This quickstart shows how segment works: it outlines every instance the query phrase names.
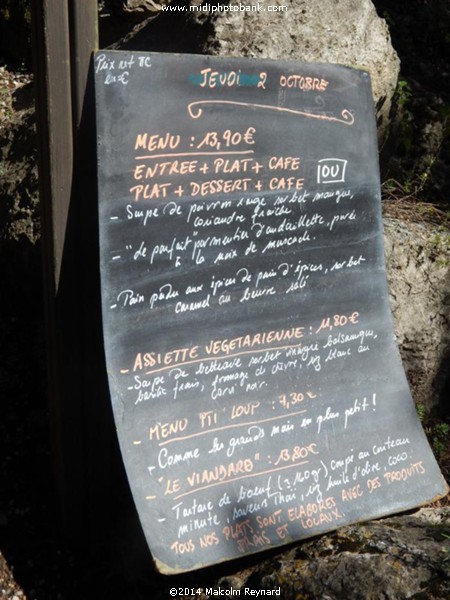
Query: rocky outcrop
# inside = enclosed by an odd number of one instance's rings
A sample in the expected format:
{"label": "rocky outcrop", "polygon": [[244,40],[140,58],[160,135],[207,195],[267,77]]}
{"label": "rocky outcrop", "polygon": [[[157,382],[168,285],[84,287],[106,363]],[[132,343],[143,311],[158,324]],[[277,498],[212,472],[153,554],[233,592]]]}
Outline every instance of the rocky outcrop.
{"label": "rocky outcrop", "polygon": [[154,0],[125,0],[122,5],[124,11],[126,12],[146,14],[152,14],[161,10],[163,5],[168,4],[167,0],[156,1]]}
{"label": "rocky outcrop", "polygon": [[[367,70],[371,73],[374,100],[376,105],[380,139],[384,137],[389,120],[389,113],[399,71],[399,60],[391,44],[389,33],[385,21],[377,16],[374,6],[370,0],[322,0],[318,2],[314,0],[263,0],[257,3],[263,10],[259,12],[235,11],[213,12],[189,12],[191,20],[202,23],[209,31],[207,38],[200,46],[201,52],[212,54],[277,59],[289,59],[307,62],[330,62]],[[239,8],[239,0],[233,0],[226,4]]]}
{"label": "rocky outcrop", "polygon": [[271,597],[279,597],[285,600],[400,600],[412,599],[445,600],[450,597],[450,507],[439,509],[423,509],[414,514],[389,518],[364,524],[350,525],[337,531],[303,543],[288,551],[265,560],[256,566],[226,575],[215,581],[206,589],[203,582],[204,593],[194,597],[206,600],[220,595],[231,596],[231,589],[241,596],[249,595],[249,590],[260,591],[260,598],[269,590],[273,591]]}
{"label": "rocky outcrop", "polygon": [[436,407],[444,398],[449,385],[448,374],[448,365],[450,357],[450,233],[435,226],[392,219],[385,219],[385,252],[390,293],[390,298],[398,344],[401,352],[405,370],[409,379],[415,401],[421,403],[428,408]]}
{"label": "rocky outcrop", "polygon": [[34,306],[40,306],[40,276],[41,262],[39,242],[40,234],[40,208],[39,204],[36,156],[36,143],[33,87],[29,76],[11,73],[1,66],[0,74],[0,147],[0,270],[2,277],[0,291],[0,306],[3,313],[10,311],[14,314],[23,310],[25,315],[34,312]]}
{"label": "rocky outcrop", "polygon": [[23,235],[33,244],[40,238],[40,220],[37,177],[37,160],[34,103],[34,92],[30,76],[23,73],[12,73],[3,66],[0,69],[0,173],[1,177],[0,194],[0,244],[7,240],[18,241]]}
{"label": "rocky outcrop", "polygon": [[14,579],[13,575],[4,558],[0,551],[0,598],[7,600],[26,600],[26,597],[24,593],[20,588]]}

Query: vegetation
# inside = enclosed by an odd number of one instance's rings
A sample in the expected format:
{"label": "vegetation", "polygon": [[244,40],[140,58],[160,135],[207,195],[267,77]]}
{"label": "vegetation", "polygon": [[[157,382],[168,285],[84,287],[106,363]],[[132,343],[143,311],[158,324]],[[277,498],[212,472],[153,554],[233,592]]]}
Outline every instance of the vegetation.
{"label": "vegetation", "polygon": [[416,407],[418,415],[428,439],[428,440],[437,460],[440,464],[441,468],[446,475],[449,469],[450,447],[450,425],[439,417],[435,417],[427,410],[423,404],[417,404]]}
{"label": "vegetation", "polygon": [[401,72],[396,95],[396,109],[388,147],[384,155],[384,198],[390,206],[408,204],[412,219],[431,220],[449,230],[450,188],[450,174],[447,166],[450,158],[450,79],[445,75],[450,69],[450,3],[446,0],[373,0],[379,14],[388,24],[393,45],[401,60]]}

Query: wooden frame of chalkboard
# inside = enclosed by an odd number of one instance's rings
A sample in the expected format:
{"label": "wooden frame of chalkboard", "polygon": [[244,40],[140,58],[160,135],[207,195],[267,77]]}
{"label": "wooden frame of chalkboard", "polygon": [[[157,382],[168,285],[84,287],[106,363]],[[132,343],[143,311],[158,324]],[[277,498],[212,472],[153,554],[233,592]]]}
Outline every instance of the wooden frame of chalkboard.
{"label": "wooden frame of chalkboard", "polygon": [[166,574],[187,571],[300,540],[340,526],[418,506],[448,491],[418,421],[395,342],[384,266],[376,131],[369,74],[339,66],[204,56],[102,51],[95,55],[100,237],[104,338],[111,397],[125,467],[141,521],[156,567]]}

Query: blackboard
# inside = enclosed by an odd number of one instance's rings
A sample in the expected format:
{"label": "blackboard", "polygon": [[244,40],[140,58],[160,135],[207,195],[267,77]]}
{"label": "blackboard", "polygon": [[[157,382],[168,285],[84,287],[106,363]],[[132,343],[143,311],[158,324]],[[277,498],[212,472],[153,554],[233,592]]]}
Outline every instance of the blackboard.
{"label": "blackboard", "polygon": [[300,540],[351,523],[418,506],[446,493],[447,489],[418,421],[396,346],[389,305],[383,251],[376,135],[369,74],[335,65],[178,55],[102,51],[95,56],[97,119],[100,240],[104,341],[112,404],[125,467],[140,518],[155,564],[164,574],[187,571]]}

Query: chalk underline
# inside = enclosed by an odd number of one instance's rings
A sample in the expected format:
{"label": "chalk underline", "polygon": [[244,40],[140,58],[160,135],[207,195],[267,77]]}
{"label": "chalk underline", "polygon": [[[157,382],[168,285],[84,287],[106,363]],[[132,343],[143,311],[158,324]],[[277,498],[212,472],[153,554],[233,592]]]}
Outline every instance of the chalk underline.
{"label": "chalk underline", "polygon": [[[263,352],[271,352],[301,347],[301,343],[298,344],[260,349],[249,350],[221,356],[205,357],[170,365],[145,372],[145,375],[150,375],[164,371],[179,368],[185,365],[190,365],[202,362],[208,362],[214,360],[223,360],[230,359],[249,354],[255,354]],[[129,370],[121,370],[121,373],[129,372]]]}
{"label": "chalk underline", "polygon": [[231,151],[216,151],[194,152],[175,153],[167,154],[152,155],[136,156],[134,160],[142,160],[156,158],[168,158],[186,156],[210,156],[233,155],[245,155],[254,154],[254,150],[247,150],[243,151],[233,150]]}

